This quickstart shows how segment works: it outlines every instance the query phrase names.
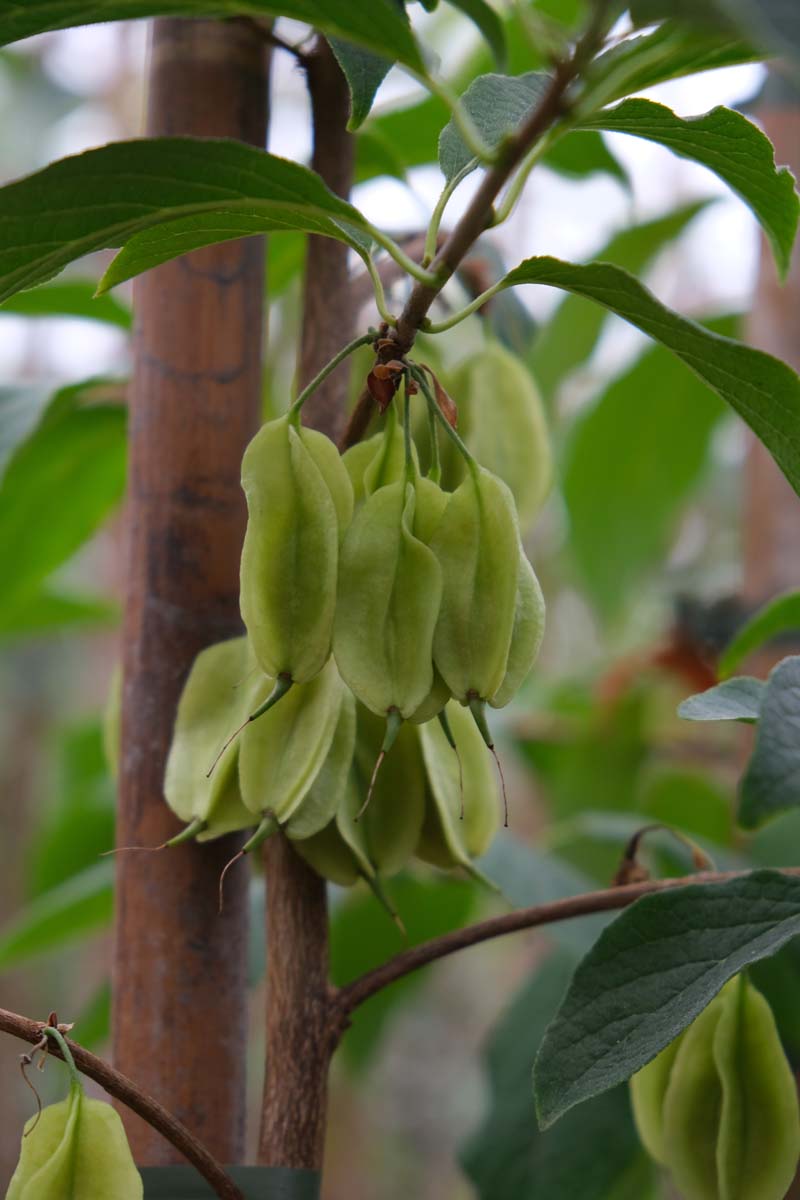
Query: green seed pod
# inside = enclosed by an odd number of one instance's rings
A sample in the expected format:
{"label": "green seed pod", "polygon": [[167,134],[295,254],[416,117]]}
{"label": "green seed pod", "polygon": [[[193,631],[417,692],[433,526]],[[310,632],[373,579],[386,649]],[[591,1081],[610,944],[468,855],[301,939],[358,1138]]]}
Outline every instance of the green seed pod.
{"label": "green seed pod", "polygon": [[270,813],[280,825],[287,823],[300,806],[316,779],[330,750],[338,723],[345,689],[332,660],[310,683],[293,688],[281,702],[256,721],[246,725],[240,740],[239,775],[242,799],[251,813],[259,815]]}
{"label": "green seed pod", "polygon": [[428,547],[431,543],[449,501],[449,496],[440,486],[424,476],[417,475],[414,482],[415,498],[413,529],[414,535]]}
{"label": "green seed pod", "polygon": [[666,1149],[664,1144],[663,1115],[664,1100],[676,1056],[684,1035],[682,1033],[641,1070],[630,1079],[632,1108],[637,1131],[642,1144],[654,1160],[663,1166],[667,1165]]}
{"label": "green seed pod", "polygon": [[[795,1082],[782,1049],[772,1013],[762,995],[741,975],[730,981],[680,1038],[666,1065],[655,1060],[638,1074],[651,1073],[653,1080],[631,1084],[638,1125],[647,1131],[647,1142],[662,1158],[685,1200],[782,1200],[793,1178],[800,1153],[800,1119]],[[659,1122],[658,1095],[663,1097]]]}
{"label": "green seed pod", "polygon": [[[258,662],[265,674],[286,682],[306,683],[319,673],[329,658],[334,611],[340,528],[336,502],[312,452],[330,468],[330,457],[308,433],[292,424],[288,416],[266,424],[247,446],[242,463],[242,485],[247,499],[249,516],[241,561],[241,611]],[[345,493],[350,485],[346,470],[341,464],[336,494]],[[347,507],[339,494],[338,511]]]}
{"label": "green seed pod", "polygon": [[365,440],[357,443],[346,450],[342,457],[342,462],[346,469],[353,489],[354,503],[357,508],[362,503],[366,497],[364,482],[364,472],[378,451],[383,439],[382,433],[377,433]]}
{"label": "green seed pod", "polygon": [[422,724],[435,718],[444,708],[452,696],[449,688],[434,665],[433,672],[433,683],[427,696],[418,708],[407,719],[415,724]]}
{"label": "green seed pod", "polygon": [[321,432],[301,426],[298,431],[303,444],[319,470],[329,490],[336,514],[340,544],[352,519],[354,507],[354,496],[349,474],[335,444]]}
{"label": "green seed pod", "polygon": [[[458,367],[452,382],[452,390],[459,406],[459,430],[469,450],[480,463],[504,481],[513,493],[522,530],[527,530],[533,524],[552,485],[553,471],[552,452],[543,403],[530,371],[521,359],[497,341],[492,340],[479,352],[470,357]],[[463,478],[463,465],[449,462],[448,480]]]}
{"label": "green seed pod", "polygon": [[433,642],[434,662],[455,698],[464,704],[494,696],[504,680],[514,619],[518,578],[519,533],[511,493],[499,479],[481,468],[474,468],[451,496],[430,545],[441,565],[443,577],[442,599]]}
{"label": "green seed pod", "polygon": [[143,1186],[141,1177],[135,1166],[120,1117],[109,1104],[85,1097],[81,1086],[73,1084],[67,1099],[44,1108],[38,1118],[34,1117],[26,1123],[19,1162],[6,1192],[6,1200],[110,1200],[143,1200]]}
{"label": "green seed pod", "polygon": [[294,848],[322,877],[344,887],[353,886],[360,878],[371,879],[375,874],[375,868],[369,854],[364,823],[354,821],[361,804],[360,783],[355,772],[351,771],[336,815],[321,831],[310,837],[296,842]]}
{"label": "green seed pod", "polygon": [[391,484],[402,482],[405,476],[405,448],[403,427],[397,416],[396,406],[393,402],[386,412],[385,425],[375,452],[365,468],[363,479],[364,496],[365,500],[380,489]]}
{"label": "green seed pod", "polygon": [[482,739],[470,715],[463,707],[451,702],[446,710],[458,752],[451,746],[439,721],[432,721],[419,727],[419,736],[428,782],[425,818],[416,855],[425,861],[446,869],[461,867],[483,879],[471,860],[486,852],[496,832],[499,818],[494,773]]}
{"label": "green seed pod", "polygon": [[[425,774],[416,726],[402,725],[387,758],[386,770],[377,776],[369,806],[356,823],[363,828],[370,861],[382,876],[388,877],[402,869],[413,855],[419,840],[425,809]],[[360,776],[360,795],[364,795],[383,741],[383,723],[359,704],[355,760],[356,768]]]}
{"label": "green seed pod", "polygon": [[207,775],[210,758],[229,733],[231,722],[238,723],[246,715],[255,685],[264,687],[263,676],[253,677],[253,660],[245,636],[211,645],[197,655],[184,686],[178,706],[164,779],[164,795],[171,810],[204,840],[253,826],[253,815],[241,801],[238,777],[238,743],[226,747],[211,777]]}
{"label": "green seed pod", "polygon": [[333,641],[336,661],[343,679],[361,702],[378,715],[398,714],[406,719],[424,702],[433,684],[432,645],[442,586],[440,566],[433,552],[412,534],[415,493],[411,484],[395,483],[373,492],[358,512],[343,543]]}
{"label": "green seed pod", "polygon": [[527,677],[537,658],[544,633],[545,615],[545,603],[537,577],[521,545],[519,551],[519,569],[513,626],[504,677],[499,689],[489,700],[491,707],[502,708],[512,700]]}
{"label": "green seed pod", "polygon": [[288,837],[294,840],[302,840],[313,836],[323,830],[334,818],[342,802],[350,773],[355,746],[356,726],[356,702],[349,690],[343,687],[340,713],[329,751],[310,789],[286,825],[285,830]]}

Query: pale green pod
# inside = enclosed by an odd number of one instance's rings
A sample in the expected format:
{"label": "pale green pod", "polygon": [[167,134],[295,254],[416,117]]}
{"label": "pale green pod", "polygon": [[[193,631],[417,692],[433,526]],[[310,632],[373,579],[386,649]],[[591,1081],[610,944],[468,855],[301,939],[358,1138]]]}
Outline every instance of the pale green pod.
{"label": "pale green pod", "polygon": [[[356,824],[364,827],[369,859],[380,874],[388,877],[402,869],[413,855],[419,840],[425,809],[425,775],[416,726],[404,724],[400,729],[382,770],[376,778],[370,803]],[[363,800],[383,741],[383,722],[359,705],[355,761],[360,778],[360,793]]]}
{"label": "pale green pod", "polygon": [[499,342],[492,339],[485,348],[462,365],[458,380],[465,390],[458,395],[462,411],[468,408],[468,429],[464,436],[468,448],[481,464],[504,481],[513,493],[521,527],[526,531],[534,522],[552,486],[553,472],[553,457],[543,402],[529,369],[522,360]]}
{"label": "pale green pod", "polygon": [[256,815],[271,813],[280,825],[287,823],[309,792],[329,752],[338,722],[345,689],[332,660],[310,683],[292,688],[280,702],[257,720],[246,726],[240,739],[239,776],[242,798],[249,811]]}
{"label": "pale green pod", "polygon": [[369,856],[364,823],[354,820],[361,806],[360,785],[356,772],[351,771],[335,818],[329,822],[323,830],[311,837],[295,843],[295,850],[323,877],[341,886],[352,886],[361,878],[369,879],[375,876],[375,868]]}
{"label": "pale green pod", "polygon": [[366,498],[364,482],[364,473],[378,450],[383,438],[382,433],[376,433],[369,438],[357,443],[346,450],[342,456],[342,462],[348,474],[353,490],[354,504],[357,508]]}
{"label": "pale green pod", "polygon": [[527,677],[537,658],[543,637],[545,625],[545,607],[544,598],[536,575],[521,545],[519,552],[519,568],[513,625],[504,678],[497,692],[488,698],[490,705],[495,708],[502,708],[511,701]]}
{"label": "pale green pod", "polygon": [[286,416],[265,425],[247,446],[242,463],[242,485],[247,499],[249,518],[241,558],[241,612],[259,665],[267,676],[304,684],[318,674],[329,658],[335,604],[339,533],[337,511],[328,486],[301,435]]}
{"label": "pale green pod", "polygon": [[428,696],[433,682],[432,648],[442,586],[441,571],[434,553],[411,533],[415,496],[412,484],[396,483],[379,489],[368,498],[350,526],[342,548],[333,642],[335,659],[343,679],[361,702],[377,714],[399,713],[403,718],[410,716]]}
{"label": "pale green pod", "polygon": [[354,507],[354,495],[350,477],[336,446],[324,433],[301,426],[299,432],[303,444],[319,470],[329,490],[336,514],[340,544],[352,519]]}
{"label": "pale green pod", "polygon": [[366,465],[363,478],[364,495],[365,499],[381,488],[402,481],[405,476],[405,448],[403,427],[397,416],[396,405],[392,403],[387,410],[384,428],[374,454]]}
{"label": "pale green pod", "polygon": [[449,501],[449,496],[440,486],[424,476],[417,475],[414,481],[415,499],[413,530],[414,535],[426,545],[430,545]]}
{"label": "pale green pod", "polygon": [[323,830],[334,818],[342,802],[351,769],[355,745],[356,725],[355,699],[348,689],[343,688],[340,713],[329,751],[310,789],[286,825],[285,832],[290,839],[299,840],[311,837]]}
{"label": "pale green pod", "polygon": [[26,1123],[19,1162],[6,1193],[7,1200],[143,1200],[143,1186],[141,1177],[135,1166],[121,1120],[110,1104],[86,1098],[80,1086],[72,1085],[67,1099],[44,1108],[38,1119],[33,1117]]}
{"label": "pale green pod", "polygon": [[446,869],[459,866],[475,874],[473,860],[487,851],[497,830],[499,819],[499,807],[494,773],[482,739],[469,712],[452,701],[446,709],[458,753],[449,743],[439,721],[432,721],[419,727],[418,731],[428,782],[426,813],[417,854],[423,860]]}
{"label": "pale green pod", "polygon": [[451,691],[434,665],[433,672],[433,682],[429,693],[417,709],[407,719],[416,724],[422,724],[435,718],[443,709],[451,697]]}
{"label": "pale green pod", "polygon": [[464,704],[496,695],[504,679],[514,619],[518,577],[519,533],[511,493],[499,479],[479,467],[471,471],[449,500],[430,546],[442,566],[443,586],[441,605],[433,643],[434,662],[455,698]]}
{"label": "pale green pod", "polygon": [[666,1166],[666,1149],[664,1144],[663,1115],[664,1100],[672,1069],[683,1035],[680,1035],[643,1068],[631,1077],[629,1082],[633,1115],[639,1137],[644,1147],[655,1161]]}
{"label": "pale green pod", "polygon": [[210,645],[197,655],[185,683],[178,705],[164,778],[164,795],[171,810],[186,824],[201,823],[204,840],[253,825],[253,816],[242,802],[239,790],[238,767],[239,744],[235,741],[226,748],[210,777],[208,771],[214,755],[234,727],[246,717],[256,687],[271,687],[272,681],[265,680],[254,664],[245,636]]}

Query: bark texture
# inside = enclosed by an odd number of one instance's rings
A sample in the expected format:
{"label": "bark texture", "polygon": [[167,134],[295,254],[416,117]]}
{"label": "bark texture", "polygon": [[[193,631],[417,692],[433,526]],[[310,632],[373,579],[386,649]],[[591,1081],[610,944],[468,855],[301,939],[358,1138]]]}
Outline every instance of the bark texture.
{"label": "bark texture", "polygon": [[[264,249],[262,239],[248,239],[198,251],[143,275],[136,287],[135,366],[131,400],[123,712],[118,845],[156,846],[179,828],[162,799],[162,781],[177,699],[195,654],[206,645],[241,632],[238,599],[239,554],[245,525],[245,506],[239,483],[241,455],[258,424],[260,408]],[[119,854],[114,964],[113,1047],[115,1064],[175,1115],[222,1162],[240,1162],[244,1151],[247,871],[234,872],[228,882],[224,916],[217,914],[217,882],[221,868],[238,847],[238,839],[226,838],[205,846],[187,845],[159,854]],[[230,136],[262,146],[266,137],[268,59],[262,32],[246,23],[161,19],[154,23],[149,72],[148,135]],[[180,1161],[179,1155],[149,1125],[125,1114],[136,1160],[144,1166]]]}

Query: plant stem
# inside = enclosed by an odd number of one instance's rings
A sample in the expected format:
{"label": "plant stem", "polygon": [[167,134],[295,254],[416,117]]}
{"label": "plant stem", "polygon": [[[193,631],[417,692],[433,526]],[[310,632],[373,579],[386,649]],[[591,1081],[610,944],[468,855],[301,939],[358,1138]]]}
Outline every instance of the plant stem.
{"label": "plant stem", "polygon": [[469,469],[474,472],[478,464],[457,432],[449,423],[439,407],[429,385],[424,371],[414,363],[409,364],[411,373],[420,386],[427,401],[429,412],[433,414],[434,419],[439,423],[456,446],[459,452],[465,460]]}
{"label": "plant stem", "polygon": [[473,159],[455,175],[446,185],[442,191],[433,212],[426,236],[424,255],[422,265],[427,266],[435,257],[440,225],[446,207],[452,195],[462,181],[473,169],[475,164]]}
{"label": "plant stem", "polygon": [[377,335],[374,330],[370,330],[367,334],[361,335],[345,345],[317,374],[303,390],[291,406],[289,410],[290,420],[296,420],[305,402],[319,386],[336,368],[347,357],[360,347],[374,342]]}
{"label": "plant stem", "polygon": [[[67,1061],[70,1054],[77,1070],[100,1085],[105,1091],[134,1112],[154,1130],[171,1144],[204,1177],[221,1200],[244,1200],[241,1191],[227,1175],[222,1166],[182,1123],[130,1079],[73,1041],[63,1038],[60,1034],[51,1053]],[[40,1043],[44,1032],[51,1036],[57,1032],[44,1024],[0,1008],[0,1030],[33,1045]]]}
{"label": "plant stem", "polygon": [[52,1026],[46,1026],[42,1032],[53,1040],[57,1045],[69,1072],[72,1086],[82,1091],[82,1083],[72,1054],[65,1038],[61,1032],[56,1028]]}

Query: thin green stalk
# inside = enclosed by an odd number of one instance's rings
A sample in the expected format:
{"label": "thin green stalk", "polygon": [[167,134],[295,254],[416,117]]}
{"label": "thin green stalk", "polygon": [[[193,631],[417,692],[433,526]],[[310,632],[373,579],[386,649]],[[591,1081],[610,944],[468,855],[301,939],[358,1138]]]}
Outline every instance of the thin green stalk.
{"label": "thin green stalk", "polygon": [[415,471],[412,448],[410,409],[409,381],[407,372],[404,378],[404,440],[405,474],[406,483],[414,483]]}
{"label": "thin green stalk", "polygon": [[465,177],[473,170],[475,163],[474,158],[460,170],[446,185],[442,191],[432,215],[427,231],[424,254],[422,261],[423,266],[428,266],[435,256],[436,252],[438,235],[443,215],[447,205],[453,193]]}
{"label": "thin green stalk", "polygon": [[562,134],[569,131],[569,126],[565,123],[548,131],[531,149],[523,159],[517,172],[514,176],[500,204],[497,208],[492,223],[493,228],[500,225],[511,215],[534,167],[551,148]]}
{"label": "thin green stalk", "polygon": [[437,334],[447,331],[460,323],[479,309],[493,296],[506,287],[505,281],[501,280],[474,299],[470,304],[439,323],[428,322],[423,331],[428,334]]}
{"label": "thin green stalk", "polygon": [[375,302],[381,319],[389,326],[394,326],[397,320],[396,316],[390,313],[387,308],[385,292],[382,280],[371,255],[364,255],[363,260],[373,286]]}
{"label": "thin green stalk", "polygon": [[464,458],[471,472],[476,472],[478,464],[458,434],[449,423],[440,409],[433,395],[424,372],[416,363],[409,362],[409,368],[413,377],[419,384],[425,396],[429,409],[445,430]]}
{"label": "thin green stalk", "polygon": [[429,436],[431,447],[431,461],[428,472],[428,478],[437,484],[441,483],[442,473],[438,429],[438,425],[430,405],[426,404],[426,410],[428,422]]}
{"label": "thin green stalk", "polygon": [[81,1091],[83,1090],[81,1078],[76,1066],[74,1059],[65,1038],[57,1028],[50,1026],[46,1026],[43,1030],[43,1034],[53,1039],[59,1047],[70,1075],[71,1086],[76,1088]]}
{"label": "thin green stalk", "polygon": [[437,274],[427,270],[405,253],[399,245],[389,236],[374,226],[370,226],[369,231],[372,238],[379,245],[409,274],[420,283],[426,286],[435,286],[440,282]]}
{"label": "thin green stalk", "polygon": [[289,419],[296,424],[299,420],[300,412],[305,401],[311,395],[342,361],[360,347],[374,342],[377,336],[376,330],[370,329],[368,333],[355,338],[341,349],[321,370],[303,390],[289,409]]}

